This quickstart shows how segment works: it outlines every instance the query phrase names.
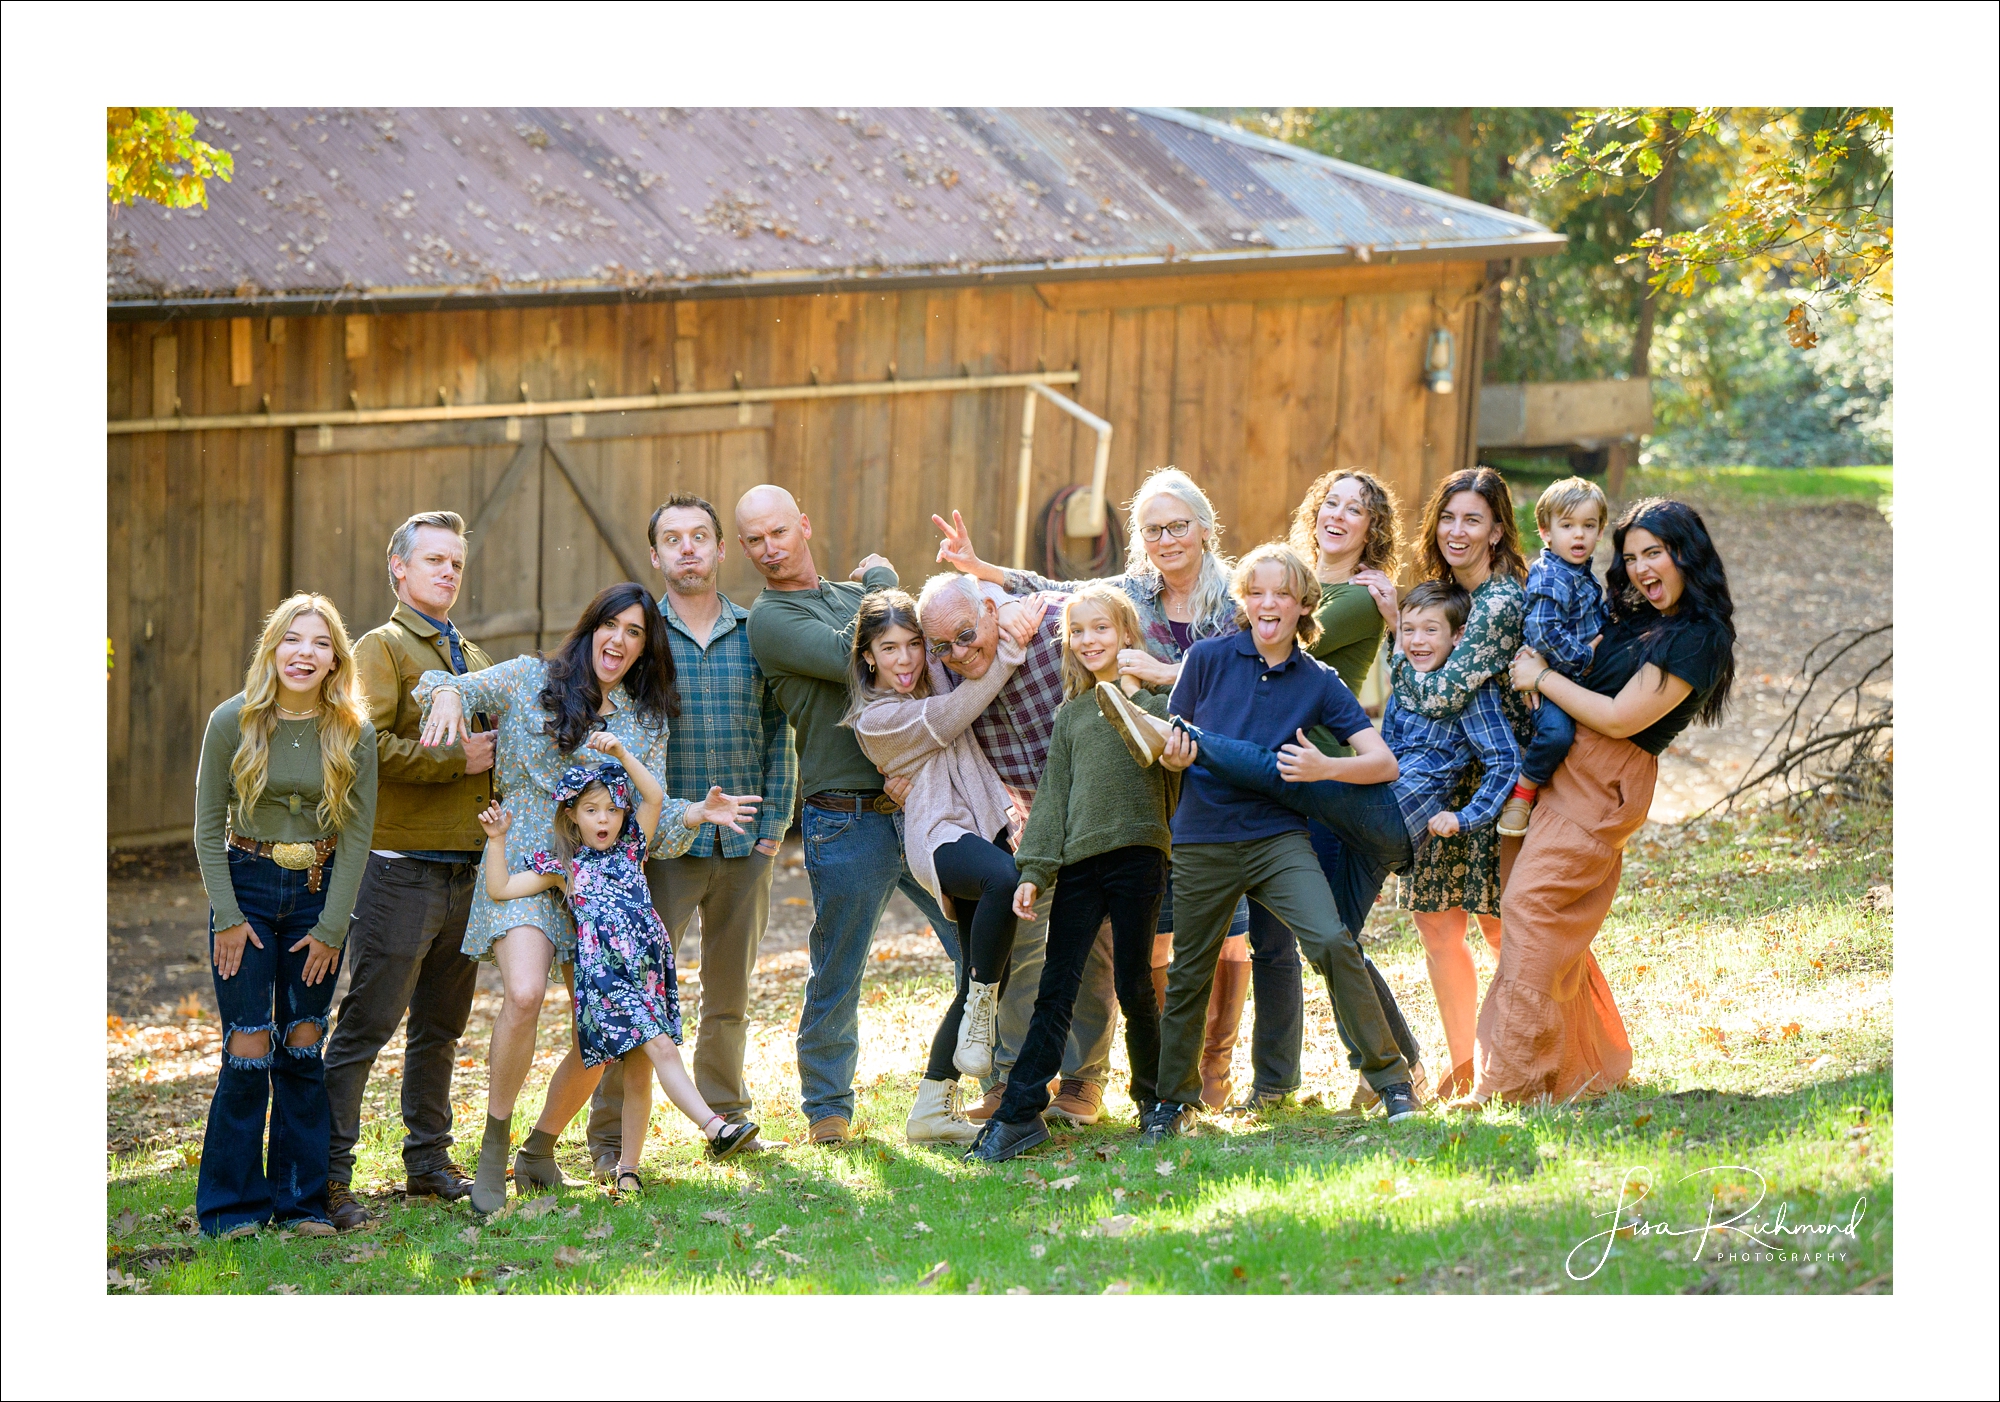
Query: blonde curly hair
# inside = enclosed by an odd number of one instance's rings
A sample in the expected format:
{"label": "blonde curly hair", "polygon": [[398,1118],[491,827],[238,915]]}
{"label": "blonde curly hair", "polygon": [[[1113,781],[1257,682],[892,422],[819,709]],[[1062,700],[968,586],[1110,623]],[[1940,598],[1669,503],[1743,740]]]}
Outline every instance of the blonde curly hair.
{"label": "blonde curly hair", "polygon": [[352,814],[355,805],[352,792],[357,770],[352,751],[368,719],[349,637],[337,607],[323,595],[303,591],[282,601],[267,619],[244,680],[244,704],[239,712],[240,742],[229,769],[240,812],[251,813],[264,791],[268,779],[269,743],[278,719],[276,711],[280,693],[276,650],[285,637],[306,616],[317,616],[327,625],[334,655],[334,666],[321,684],[321,707],[318,726],[322,765],[322,799],[315,812],[323,825],[338,831]]}

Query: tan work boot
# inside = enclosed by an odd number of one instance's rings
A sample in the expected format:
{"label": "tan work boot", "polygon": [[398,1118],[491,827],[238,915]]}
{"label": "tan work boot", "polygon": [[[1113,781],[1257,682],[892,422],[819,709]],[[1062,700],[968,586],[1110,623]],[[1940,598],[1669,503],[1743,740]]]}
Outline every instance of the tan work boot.
{"label": "tan work boot", "polygon": [[959,1103],[959,1082],[955,1080],[933,1080],[928,1078],[920,1081],[915,1102],[905,1125],[905,1137],[911,1143],[933,1143],[942,1142],[968,1144],[978,1137],[980,1129],[962,1114]]}
{"label": "tan work boot", "polygon": [[978,1123],[990,1119],[997,1111],[1006,1093],[1006,1083],[1002,1081],[995,1084],[980,1101],[973,1105],[965,1108],[963,1112],[968,1120]]}
{"label": "tan work boot", "polygon": [[953,1062],[958,1071],[966,1076],[983,1077],[991,1073],[997,1015],[998,983],[969,982]]}
{"label": "tan work boot", "polygon": [[1250,979],[1249,961],[1225,961],[1218,962],[1205,1024],[1204,1042],[1200,1058],[1201,1100],[1208,1109],[1217,1110],[1227,1106],[1232,1087],[1230,1069]]}
{"label": "tan work boot", "polygon": [[1103,1117],[1103,1089],[1092,1082],[1075,1078],[1065,1078],[1060,1081],[1058,1090],[1045,1113],[1047,1117],[1058,1118],[1079,1125],[1094,1125]]}
{"label": "tan work boot", "polygon": [[829,1115],[813,1121],[808,1128],[808,1143],[816,1145],[841,1144],[850,1138],[850,1125],[847,1118],[839,1115]]}

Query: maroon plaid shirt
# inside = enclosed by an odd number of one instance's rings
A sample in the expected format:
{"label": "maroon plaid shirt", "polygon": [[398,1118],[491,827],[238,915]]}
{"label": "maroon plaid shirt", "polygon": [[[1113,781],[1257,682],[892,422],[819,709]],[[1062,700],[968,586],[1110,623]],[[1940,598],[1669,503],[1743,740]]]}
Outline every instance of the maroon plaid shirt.
{"label": "maroon plaid shirt", "polygon": [[[1052,604],[1025,659],[986,710],[973,723],[971,730],[1001,780],[1007,785],[1023,818],[1029,809],[1047,758],[1057,710],[1063,702],[1061,664],[1064,646],[1060,608]],[[947,668],[933,666],[933,684],[955,689],[962,679]],[[988,585],[982,589],[1000,603],[1008,596]]]}

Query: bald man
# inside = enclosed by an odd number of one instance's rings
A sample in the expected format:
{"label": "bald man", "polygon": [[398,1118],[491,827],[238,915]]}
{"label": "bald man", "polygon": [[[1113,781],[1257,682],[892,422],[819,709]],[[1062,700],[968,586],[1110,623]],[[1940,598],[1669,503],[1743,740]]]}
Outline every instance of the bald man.
{"label": "bald man", "polygon": [[885,792],[883,776],[861,751],[851,731],[840,724],[849,700],[847,681],[853,622],[864,594],[898,586],[898,575],[886,559],[870,553],[843,582],[820,576],[811,549],[812,525],[788,491],[763,484],[744,494],[735,507],[738,541],[767,586],[751,606],[747,628],[753,655],[795,730],[806,869],[815,905],[809,941],[810,968],[796,1042],[803,1109],[812,1143],[833,1143],[847,1139],[853,1117],[852,1081],[859,1052],[858,1015],[860,991],[873,935],[893,892],[899,889],[915,903],[956,961],[954,928],[911,874],[903,855],[903,815]]}

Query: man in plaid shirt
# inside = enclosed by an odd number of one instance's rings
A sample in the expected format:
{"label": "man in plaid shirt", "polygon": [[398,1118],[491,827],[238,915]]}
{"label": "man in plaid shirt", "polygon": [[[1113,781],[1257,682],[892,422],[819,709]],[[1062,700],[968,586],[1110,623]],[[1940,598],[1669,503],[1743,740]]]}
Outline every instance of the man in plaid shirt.
{"label": "man in plaid shirt", "polygon": [[[705,823],[685,856],[646,862],[652,901],[676,945],[696,911],[701,911],[701,1012],[692,1070],[702,1098],[729,1121],[743,1122],[753,1109],[743,1076],[750,985],[767,919],[779,848],[790,822],[798,773],[792,727],[751,652],[746,611],[718,592],[716,579],[725,550],[716,508],[697,496],[675,495],[653,513],[648,530],[652,561],[668,585],[660,598],[682,711],[670,727],[663,784],[670,794],[695,797],[717,784],[727,792],[761,795],[755,830],[738,833]],[[604,1076],[594,1096],[587,1141],[600,1177],[615,1171],[621,1145],[623,1077]]]}
{"label": "man in plaid shirt", "polygon": [[[1051,607],[1022,664],[970,729],[1026,820],[1046,762],[1057,710],[1064,701],[1060,665],[1065,643],[1060,607]],[[997,656],[998,608],[1014,599],[1002,588],[957,573],[934,576],[924,587],[919,610],[932,657],[931,678],[935,689],[947,690],[984,675]],[[1060,1074],[1061,1084],[1049,1113],[1086,1124],[1100,1117],[1115,1017],[1108,964],[1101,951],[1094,953],[1078,995]],[[1037,900],[1034,922],[1019,927],[997,1020],[993,1066],[984,1101],[967,1111],[969,1119],[985,1119],[998,1107],[1006,1077],[1027,1034],[1040,984],[1052,890]],[[1058,605],[1067,595],[1050,594]]]}

